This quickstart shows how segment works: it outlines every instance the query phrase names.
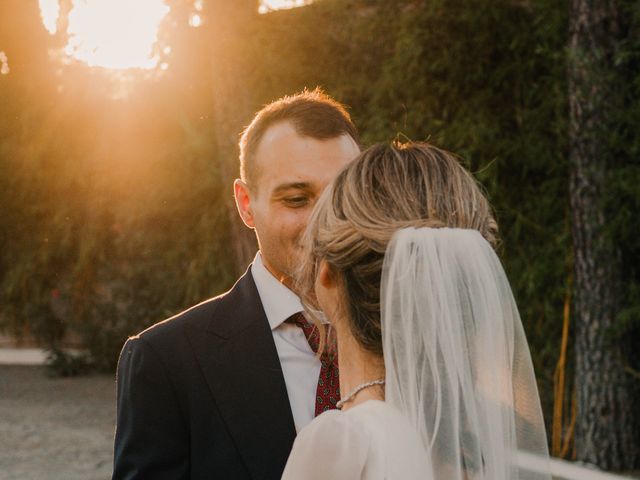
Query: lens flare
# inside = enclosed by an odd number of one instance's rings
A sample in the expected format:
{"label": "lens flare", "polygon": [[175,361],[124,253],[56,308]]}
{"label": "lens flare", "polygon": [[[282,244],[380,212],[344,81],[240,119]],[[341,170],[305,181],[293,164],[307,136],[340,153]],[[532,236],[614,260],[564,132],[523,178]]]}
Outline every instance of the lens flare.
{"label": "lens flare", "polygon": [[10,71],[8,63],[8,58],[5,52],[4,51],[0,51],[0,75],[5,75],[9,74]]}
{"label": "lens flare", "polygon": [[198,28],[202,23],[202,19],[200,15],[199,14],[195,14],[191,16],[189,22],[190,26]]}

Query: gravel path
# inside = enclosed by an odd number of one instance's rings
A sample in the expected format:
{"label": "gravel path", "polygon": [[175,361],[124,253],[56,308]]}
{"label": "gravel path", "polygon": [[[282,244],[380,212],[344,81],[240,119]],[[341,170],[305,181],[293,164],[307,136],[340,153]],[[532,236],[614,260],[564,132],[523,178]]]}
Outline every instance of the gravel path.
{"label": "gravel path", "polygon": [[70,378],[48,378],[44,367],[0,365],[0,480],[102,480],[110,478],[112,466],[112,455],[115,414],[115,383],[113,375]]}

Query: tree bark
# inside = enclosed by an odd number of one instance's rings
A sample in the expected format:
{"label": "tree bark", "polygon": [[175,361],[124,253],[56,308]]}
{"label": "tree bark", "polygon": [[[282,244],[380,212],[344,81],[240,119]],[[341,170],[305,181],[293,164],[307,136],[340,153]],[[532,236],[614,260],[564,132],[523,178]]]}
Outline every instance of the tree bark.
{"label": "tree bark", "polygon": [[640,435],[636,386],[624,368],[619,346],[612,338],[620,301],[620,255],[612,240],[606,239],[606,214],[603,202],[607,192],[607,168],[611,154],[606,143],[611,130],[611,111],[620,107],[615,86],[614,56],[619,34],[619,12],[615,0],[571,0],[568,63],[570,120],[570,190],[575,277],[575,326],[576,376],[578,415],[575,442],[578,460],[595,464],[602,468],[616,470],[637,468],[640,460]]}

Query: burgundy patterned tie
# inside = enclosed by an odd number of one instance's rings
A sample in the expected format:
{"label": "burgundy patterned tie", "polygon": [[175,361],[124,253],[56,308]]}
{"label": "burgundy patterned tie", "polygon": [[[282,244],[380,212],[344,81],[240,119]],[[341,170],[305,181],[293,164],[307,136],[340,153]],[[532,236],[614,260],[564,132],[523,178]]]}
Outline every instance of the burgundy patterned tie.
{"label": "burgundy patterned tie", "polygon": [[[320,358],[321,364],[321,368],[316,393],[315,417],[325,411],[336,408],[336,403],[340,400],[339,377],[338,360],[336,354],[328,354],[326,347]],[[319,329],[314,325],[309,323],[301,312],[291,316],[287,321],[293,323],[302,329],[309,344],[314,353],[318,351],[320,340]]]}

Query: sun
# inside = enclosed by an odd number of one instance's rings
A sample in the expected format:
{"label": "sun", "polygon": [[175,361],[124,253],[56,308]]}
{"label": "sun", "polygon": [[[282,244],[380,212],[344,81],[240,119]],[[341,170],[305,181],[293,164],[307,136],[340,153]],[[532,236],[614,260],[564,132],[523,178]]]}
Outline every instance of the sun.
{"label": "sun", "polygon": [[[130,69],[155,69],[160,59],[154,52],[154,46],[157,41],[158,31],[161,22],[171,9],[163,0],[72,0],[68,20],[67,30],[68,42],[64,49],[66,56],[83,62],[92,67],[100,67],[119,70]],[[55,34],[59,13],[59,0],[39,0],[40,10],[44,25],[50,33]]]}

